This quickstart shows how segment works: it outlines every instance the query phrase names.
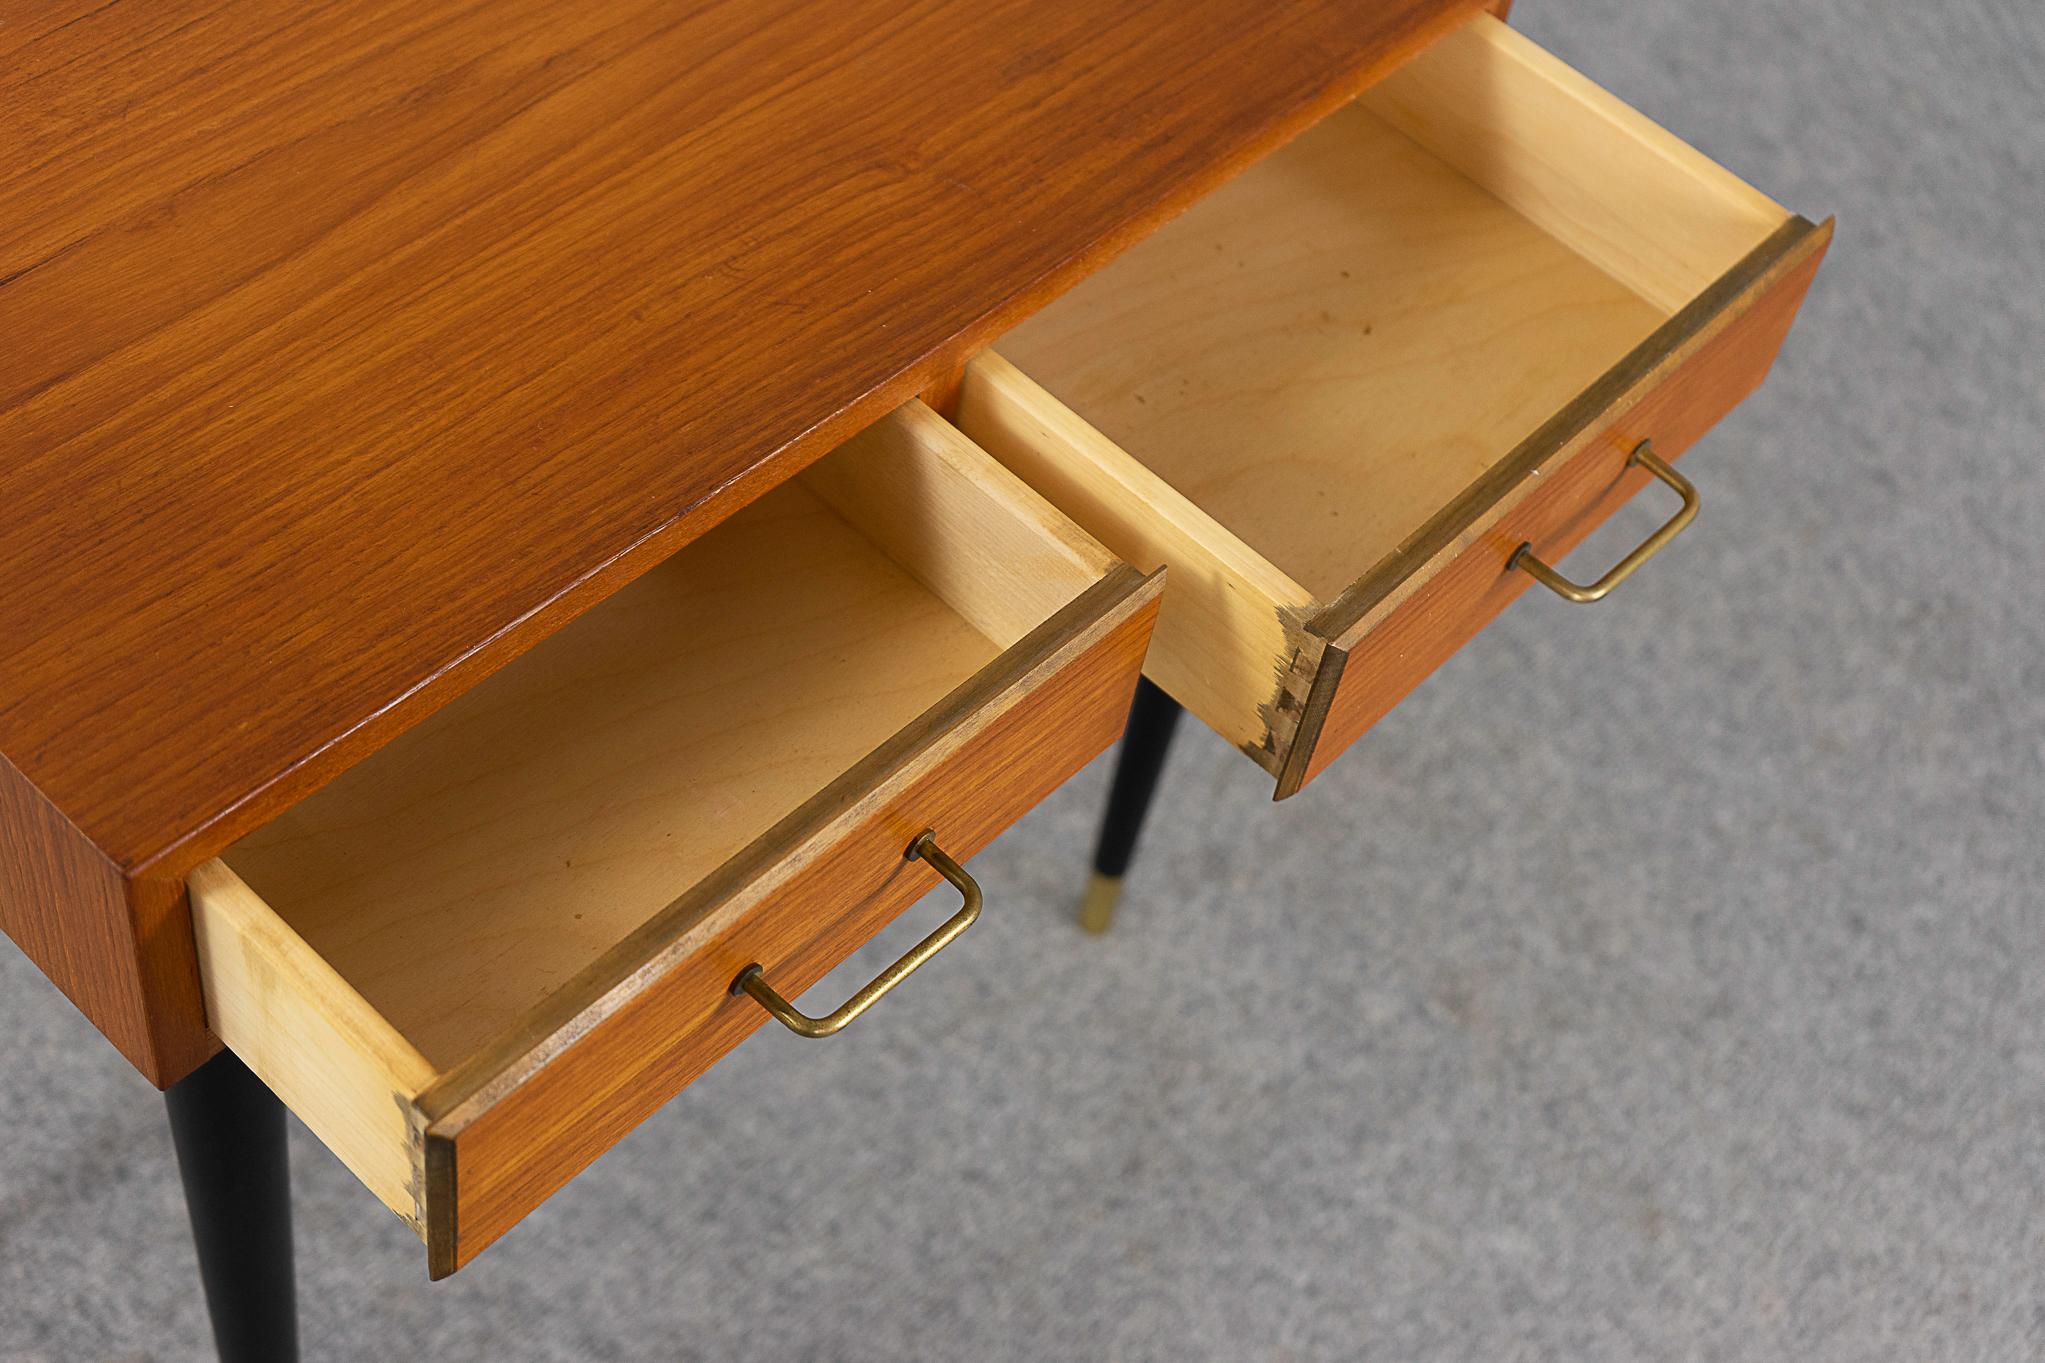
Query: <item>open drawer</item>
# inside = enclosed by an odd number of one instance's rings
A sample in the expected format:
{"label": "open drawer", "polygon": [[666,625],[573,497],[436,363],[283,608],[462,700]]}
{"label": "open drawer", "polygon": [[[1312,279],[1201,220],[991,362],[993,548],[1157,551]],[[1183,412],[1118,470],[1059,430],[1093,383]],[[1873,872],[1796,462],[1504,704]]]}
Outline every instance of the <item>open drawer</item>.
{"label": "open drawer", "polygon": [[1148,642],[1160,582],[1121,564],[919,402],[910,404],[742,511],[189,878],[208,1012],[214,1031],[426,1242],[435,1278],[458,1268],[768,1018],[767,998],[734,991],[743,973],[792,998],[945,876],[978,901],[956,859],[969,856],[1116,738]]}
{"label": "open drawer", "polygon": [[1542,573],[1567,590],[1549,566],[1654,474],[1692,496],[1666,464],[1763,379],[1831,234],[1779,207],[1486,14],[1438,42],[1363,96],[1225,186],[1017,328],[967,369],[958,404],[960,427],[1127,561],[1172,569],[1146,672],[1275,775],[1279,798],[1295,792]]}

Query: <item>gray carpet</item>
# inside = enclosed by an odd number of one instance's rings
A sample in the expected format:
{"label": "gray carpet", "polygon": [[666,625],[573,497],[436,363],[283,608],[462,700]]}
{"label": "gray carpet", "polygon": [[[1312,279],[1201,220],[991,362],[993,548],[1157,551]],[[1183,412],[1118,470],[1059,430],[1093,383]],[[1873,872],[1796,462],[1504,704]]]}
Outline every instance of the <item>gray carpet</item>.
{"label": "gray carpet", "polygon": [[[311,1359],[1330,1360],[1513,1359],[2008,1360],[2045,1355],[2045,467],[2045,6],[2033,0],[1834,5],[1525,0],[1525,29],[1788,204],[1841,219],[1840,240],[1770,384],[1687,461],[1708,502],[1698,527],[1595,611],[1528,596],[1299,800],[1272,807],[1267,779],[1203,730],[1188,729],[1116,934],[1087,941],[1067,921],[1107,771],[1098,763],[978,860],[993,906],[968,940],[842,1038],[822,1045],[764,1032],[449,1284],[428,1285],[419,1244],[301,1130],[294,1130],[304,1320]],[[16,952],[0,951],[0,1360],[200,1359],[207,1333],[159,1100]],[[1637,506],[1585,553],[1592,563],[1653,518]],[[891,949],[946,911],[933,899],[879,945]]]}

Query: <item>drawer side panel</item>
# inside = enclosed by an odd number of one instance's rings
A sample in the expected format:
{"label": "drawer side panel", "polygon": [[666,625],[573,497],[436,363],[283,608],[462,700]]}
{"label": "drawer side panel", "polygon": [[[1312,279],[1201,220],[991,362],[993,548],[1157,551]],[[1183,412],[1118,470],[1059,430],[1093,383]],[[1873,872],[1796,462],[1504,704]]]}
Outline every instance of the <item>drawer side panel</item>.
{"label": "drawer side panel", "polygon": [[[964,371],[957,421],[969,437],[1123,560],[1145,570],[1170,565],[1170,583],[1145,673],[1227,740],[1274,773],[1298,703],[1286,688],[1303,648],[1319,647],[1302,629],[1314,601],[1309,594],[997,352],[978,355]],[[1291,714],[1278,713],[1283,698],[1295,701]]]}
{"label": "drawer side panel", "polygon": [[415,1229],[420,1229],[420,1127],[412,1101],[434,1078],[430,1064],[224,863],[216,859],[197,868],[189,876],[190,898],[210,1025],[226,1044],[376,1196]]}

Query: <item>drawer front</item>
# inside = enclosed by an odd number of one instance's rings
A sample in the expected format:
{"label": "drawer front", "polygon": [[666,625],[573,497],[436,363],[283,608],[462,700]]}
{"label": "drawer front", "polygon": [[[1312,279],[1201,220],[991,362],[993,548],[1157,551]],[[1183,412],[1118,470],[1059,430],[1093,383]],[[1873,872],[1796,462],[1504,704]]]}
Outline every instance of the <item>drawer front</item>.
{"label": "drawer front", "polygon": [[730,990],[740,972],[754,962],[784,995],[806,989],[940,880],[925,862],[904,859],[909,843],[926,827],[953,857],[967,858],[1116,739],[1140,666],[1156,608],[1158,582],[1123,569],[1014,650],[1006,674],[984,678],[918,737],[876,757],[880,771],[856,770],[795,814],[767,840],[785,851],[736,863],[619,947],[506,1047],[481,1055],[422,1094],[417,1105],[426,1122],[423,1196],[430,1272],[441,1277],[465,1263],[769,1018],[759,1004]]}
{"label": "drawer front", "polygon": [[1664,459],[1678,456],[1761,383],[1774,360],[1830,241],[1831,229],[1798,220],[1652,337],[1608,376],[1535,434],[1465,500],[1448,508],[1400,555],[1359,583],[1308,625],[1310,634],[1327,641],[1278,783],[1278,799],[1297,792],[1535,581],[1510,563],[1522,544],[1553,564],[1653,479],[1628,458],[1643,439]]}

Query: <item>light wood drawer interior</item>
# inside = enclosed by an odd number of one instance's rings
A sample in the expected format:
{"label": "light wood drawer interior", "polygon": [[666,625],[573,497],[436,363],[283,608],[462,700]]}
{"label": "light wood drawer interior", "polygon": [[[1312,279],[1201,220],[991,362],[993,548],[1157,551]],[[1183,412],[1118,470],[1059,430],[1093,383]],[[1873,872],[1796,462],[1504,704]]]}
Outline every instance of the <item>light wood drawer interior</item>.
{"label": "light wood drawer interior", "polygon": [[[1642,479],[1624,465],[1632,442],[1645,436],[1672,456],[1765,373],[1782,328],[1752,320],[1718,361],[1684,366],[1822,246],[1828,230],[1803,222],[1488,15],[1457,31],[1013,330],[968,370],[958,411],[961,427],[1132,563],[1172,567],[1148,673],[1279,777],[1282,796],[1332,756],[1322,726],[1342,686],[1332,672],[1488,531],[1503,524],[1557,555]],[[1379,713],[1495,611],[1525,577],[1504,570],[1515,540],[1432,601],[1434,638],[1401,638],[1402,658],[1351,670],[1374,691],[1347,697],[1350,727]],[[1580,470],[1566,504],[1520,505],[1578,456],[1600,460],[1595,476]],[[1669,382],[1688,384],[1682,400],[1664,398],[1657,427],[1642,399]]]}
{"label": "light wood drawer interior", "polygon": [[[595,1030],[693,943],[780,967],[783,984],[805,985],[936,879],[898,885],[905,843],[928,818],[948,851],[964,857],[1112,739],[1133,684],[1156,591],[919,403],[911,404],[718,527],[198,872],[190,880],[211,1025],[384,1200],[432,1240],[454,1217],[453,1193],[428,1166],[434,1121]],[[645,1023],[682,1054],[666,1073],[694,1072],[758,1020],[756,1004],[728,997],[728,962]],[[1005,711],[1054,693],[1072,717],[1042,752],[982,751],[971,812],[930,793],[931,771]],[[761,887],[862,836],[887,846],[846,870],[802,913]],[[447,1226],[435,1273],[474,1252]],[[693,1052],[690,1028],[718,1026]],[[629,1095],[646,1111],[667,1093]]]}

